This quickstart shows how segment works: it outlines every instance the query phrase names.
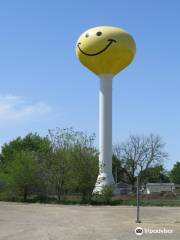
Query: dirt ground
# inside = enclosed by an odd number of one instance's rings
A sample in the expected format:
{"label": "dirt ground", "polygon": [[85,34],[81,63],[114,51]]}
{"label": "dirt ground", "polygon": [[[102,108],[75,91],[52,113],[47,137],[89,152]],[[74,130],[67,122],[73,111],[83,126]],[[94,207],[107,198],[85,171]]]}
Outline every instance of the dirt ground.
{"label": "dirt ground", "polygon": [[[136,208],[129,206],[84,206],[37,204],[28,204],[14,203],[0,202],[0,240],[112,240],[157,239],[180,240],[180,207],[142,207],[140,215],[141,217],[142,223],[135,223],[136,213]],[[135,234],[135,229],[137,226],[142,228],[143,234],[139,236]]]}

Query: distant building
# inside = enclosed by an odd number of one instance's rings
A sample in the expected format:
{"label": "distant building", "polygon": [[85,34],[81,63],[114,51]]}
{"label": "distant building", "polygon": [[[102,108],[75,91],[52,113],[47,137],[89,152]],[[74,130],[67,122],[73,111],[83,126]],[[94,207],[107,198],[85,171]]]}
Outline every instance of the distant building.
{"label": "distant building", "polygon": [[131,192],[132,192],[132,186],[126,183],[120,182],[116,184],[116,187],[119,194],[127,194]]}
{"label": "distant building", "polygon": [[144,193],[147,194],[157,193],[166,192],[171,192],[175,193],[175,184],[173,183],[147,183],[146,186]]}

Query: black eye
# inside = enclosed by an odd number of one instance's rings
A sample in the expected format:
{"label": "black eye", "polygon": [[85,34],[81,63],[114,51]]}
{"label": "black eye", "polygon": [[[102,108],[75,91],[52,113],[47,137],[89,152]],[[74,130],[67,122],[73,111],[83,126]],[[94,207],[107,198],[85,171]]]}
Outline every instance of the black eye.
{"label": "black eye", "polygon": [[86,38],[90,36],[89,35],[88,32],[85,36]]}
{"label": "black eye", "polygon": [[101,36],[102,35],[102,31],[101,33],[100,31],[96,33],[97,36]]}

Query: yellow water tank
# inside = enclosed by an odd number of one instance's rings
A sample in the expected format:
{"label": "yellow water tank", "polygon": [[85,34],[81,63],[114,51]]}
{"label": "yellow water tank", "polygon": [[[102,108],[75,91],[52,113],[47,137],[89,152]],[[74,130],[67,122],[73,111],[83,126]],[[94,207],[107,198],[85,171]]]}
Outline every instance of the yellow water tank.
{"label": "yellow water tank", "polygon": [[97,75],[107,74],[110,75],[115,75],[129,65],[135,56],[136,48],[135,42],[130,34],[124,30],[120,28],[108,26],[98,26],[100,27],[95,27],[88,30],[83,33],[79,38],[76,45],[76,54],[82,64]]}

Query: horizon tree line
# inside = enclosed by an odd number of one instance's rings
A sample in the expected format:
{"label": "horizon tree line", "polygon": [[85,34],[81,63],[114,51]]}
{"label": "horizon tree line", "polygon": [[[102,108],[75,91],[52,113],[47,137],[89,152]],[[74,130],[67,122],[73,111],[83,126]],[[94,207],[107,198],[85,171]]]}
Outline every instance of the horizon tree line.
{"label": "horizon tree line", "polygon": [[[95,184],[99,169],[98,164],[98,149],[94,146],[95,134],[89,135],[81,131],[76,131],[72,128],[63,129],[57,128],[49,131],[47,136],[43,137],[36,133],[28,133],[24,138],[19,137],[3,145],[0,154],[0,199],[7,200],[21,200],[25,201],[32,199],[35,201],[45,201],[49,198],[54,197],[59,201],[68,197],[78,196],[85,202],[91,199],[93,189]],[[168,182],[173,181],[180,184],[180,162],[176,163],[171,171],[165,170],[164,163],[168,158],[168,153],[164,150],[165,144],[160,136],[151,134],[148,136],[132,135],[124,142],[114,145],[113,150],[112,163],[113,175],[116,182],[123,182],[129,184],[135,189],[137,175],[139,175],[140,183],[144,184],[148,182]]]}

